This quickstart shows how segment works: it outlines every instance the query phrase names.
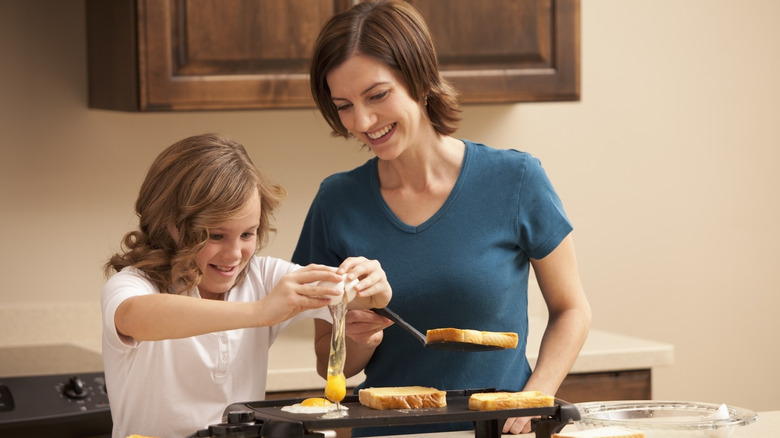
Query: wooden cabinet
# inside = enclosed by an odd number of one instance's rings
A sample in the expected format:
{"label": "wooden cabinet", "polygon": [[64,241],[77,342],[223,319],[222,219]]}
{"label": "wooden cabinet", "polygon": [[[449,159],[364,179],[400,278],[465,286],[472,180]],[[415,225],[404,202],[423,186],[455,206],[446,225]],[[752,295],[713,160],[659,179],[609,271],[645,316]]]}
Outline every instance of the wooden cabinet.
{"label": "wooden cabinet", "polygon": [[443,76],[452,81],[462,94],[465,103],[495,103],[578,100],[580,79],[579,18],[579,0],[494,0],[484,1],[462,0],[410,0],[421,11],[429,25],[437,50]]}
{"label": "wooden cabinet", "polygon": [[[90,107],[131,111],[207,110],[313,107],[308,81],[308,59],[319,29],[332,14],[351,5],[349,0],[86,0]],[[579,0],[413,0],[429,23],[439,53],[442,72],[462,92],[464,103],[483,103],[574,100],[579,99]]]}
{"label": "wooden cabinet", "polygon": [[632,400],[648,400],[652,399],[651,382],[651,369],[633,370],[575,374],[569,374],[564,381],[557,392],[556,397],[574,403],[593,401]]}

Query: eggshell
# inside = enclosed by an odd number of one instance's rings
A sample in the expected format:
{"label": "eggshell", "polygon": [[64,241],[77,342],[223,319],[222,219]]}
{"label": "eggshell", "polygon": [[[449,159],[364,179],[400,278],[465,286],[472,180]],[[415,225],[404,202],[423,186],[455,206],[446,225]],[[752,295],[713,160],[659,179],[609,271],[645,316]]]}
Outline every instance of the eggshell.
{"label": "eggshell", "polygon": [[[346,291],[347,297],[347,302],[353,301],[357,293],[355,286],[359,281],[355,279],[347,283],[346,280],[346,275],[343,275],[341,281],[337,283],[331,282],[320,282],[319,285],[336,289],[340,289]],[[330,305],[335,305],[341,303],[343,295],[338,297],[331,297]]]}

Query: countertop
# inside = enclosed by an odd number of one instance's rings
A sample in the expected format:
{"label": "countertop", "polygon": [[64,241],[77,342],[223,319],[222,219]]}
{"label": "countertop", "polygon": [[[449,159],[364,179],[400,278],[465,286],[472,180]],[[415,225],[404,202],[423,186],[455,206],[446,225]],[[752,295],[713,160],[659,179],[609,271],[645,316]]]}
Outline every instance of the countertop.
{"label": "countertop", "polygon": [[[780,436],[780,411],[770,411],[766,412],[759,412],[757,420],[753,423],[748,425],[736,428],[729,438],[767,438]],[[456,432],[404,435],[388,436],[384,437],[386,438],[458,438],[474,437],[474,431],[462,431]],[[502,435],[503,437],[526,438],[535,437],[534,433],[525,435]],[[701,437],[710,436],[702,433],[691,432],[691,437]],[[564,428],[564,431],[572,430],[576,430],[576,426],[570,425]]]}
{"label": "countertop", "polygon": [[[625,370],[648,369],[672,365],[674,360],[674,346],[666,343],[613,333],[597,329],[592,329],[571,371],[573,373],[586,373]],[[313,342],[313,321],[307,320],[290,327],[282,333],[270,349],[269,370],[267,385],[267,392],[282,391],[295,391],[311,389],[321,389],[325,382],[316,372]],[[529,335],[527,352],[530,365],[534,367],[546,320],[532,317],[529,320]],[[364,378],[362,373],[347,380],[349,386],[358,385]]]}

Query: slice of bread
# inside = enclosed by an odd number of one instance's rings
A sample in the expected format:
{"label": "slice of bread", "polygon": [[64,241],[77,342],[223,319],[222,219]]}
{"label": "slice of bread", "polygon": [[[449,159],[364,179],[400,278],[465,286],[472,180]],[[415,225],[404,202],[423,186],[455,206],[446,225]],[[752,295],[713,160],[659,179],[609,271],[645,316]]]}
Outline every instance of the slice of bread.
{"label": "slice of bread", "polygon": [[516,348],[518,341],[518,337],[517,333],[509,332],[494,332],[452,328],[440,328],[428,330],[426,334],[426,342],[449,341],[496,346],[504,348]]}
{"label": "slice of bread", "polygon": [[398,409],[413,409],[446,406],[446,392],[434,388],[417,386],[409,386],[405,387],[376,387],[361,389],[359,392],[359,400],[362,405],[375,409],[381,410]]}
{"label": "slice of bread", "polygon": [[590,429],[575,431],[566,431],[551,435],[552,438],[645,438],[645,433],[638,431],[634,431],[619,427],[611,426],[600,428]]}
{"label": "slice of bread", "polygon": [[472,394],[469,399],[469,409],[483,411],[494,410],[515,409],[554,406],[555,400],[554,396],[548,395],[538,391],[524,391],[520,392],[501,392],[479,393]]}

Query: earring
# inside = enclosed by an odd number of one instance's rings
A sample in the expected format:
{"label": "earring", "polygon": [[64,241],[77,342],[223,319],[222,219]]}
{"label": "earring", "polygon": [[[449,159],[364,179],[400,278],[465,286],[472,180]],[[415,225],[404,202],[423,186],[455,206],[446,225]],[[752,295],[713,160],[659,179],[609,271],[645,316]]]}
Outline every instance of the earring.
{"label": "earring", "polygon": [[424,105],[427,106],[428,104],[428,95],[425,95],[424,98]]}

